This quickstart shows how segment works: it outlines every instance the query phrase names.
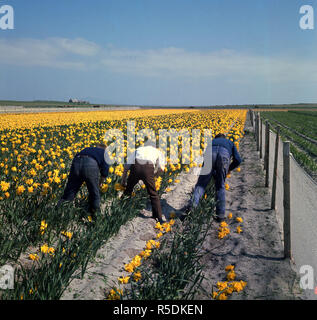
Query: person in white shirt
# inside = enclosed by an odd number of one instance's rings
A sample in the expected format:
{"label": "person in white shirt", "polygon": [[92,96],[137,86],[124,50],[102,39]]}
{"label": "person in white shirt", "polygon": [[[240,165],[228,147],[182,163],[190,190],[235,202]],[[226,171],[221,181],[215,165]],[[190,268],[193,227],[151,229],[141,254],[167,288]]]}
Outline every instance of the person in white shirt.
{"label": "person in white shirt", "polygon": [[[127,163],[124,167],[124,172],[122,178],[122,185],[126,188],[124,194],[127,195],[131,195],[132,192],[135,185],[141,180],[143,181],[145,185],[150,198],[152,209],[152,217],[160,222],[163,222],[162,211],[159,196],[155,186],[155,177],[156,177],[163,173],[166,164],[165,159],[161,151],[160,151],[152,145],[148,145],[137,148],[135,152],[128,158]],[[127,174],[130,169],[129,177],[127,179]]]}

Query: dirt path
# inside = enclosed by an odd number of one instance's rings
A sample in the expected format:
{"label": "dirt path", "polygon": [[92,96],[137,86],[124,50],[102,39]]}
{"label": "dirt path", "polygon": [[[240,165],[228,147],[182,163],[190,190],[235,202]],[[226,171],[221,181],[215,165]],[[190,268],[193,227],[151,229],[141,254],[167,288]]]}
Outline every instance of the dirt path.
{"label": "dirt path", "polygon": [[[203,249],[206,253],[203,262],[208,266],[204,274],[206,278],[202,284],[207,293],[201,295],[201,299],[208,299],[213,285],[216,291],[216,281],[224,281],[226,277],[225,266],[234,264],[238,280],[247,281],[247,286],[243,292],[233,294],[230,299],[284,299],[299,299],[304,298],[300,291],[298,279],[294,266],[287,260],[283,259],[283,246],[281,238],[281,231],[274,211],[270,209],[270,196],[268,190],[265,186],[265,179],[260,161],[256,151],[256,145],[252,134],[247,132],[252,129],[247,121],[246,134],[240,146],[240,150],[243,160],[240,173],[234,172],[227,181],[231,188],[227,193],[226,204],[227,214],[232,211],[233,219],[226,219],[231,231],[230,235],[223,239],[217,239],[219,224],[213,225],[205,242]],[[237,225],[241,225],[243,232],[238,234],[236,230]],[[239,223],[234,220],[238,216],[243,219],[243,223]]]}
{"label": "dirt path", "polygon": [[[234,219],[228,221],[230,225],[231,233],[225,238],[221,240],[217,238],[219,224],[213,223],[202,249],[206,254],[202,260],[206,268],[204,274],[203,291],[196,299],[211,299],[212,288],[219,281],[225,280],[226,273],[224,270],[227,265],[234,264],[238,280],[247,281],[247,286],[243,292],[233,294],[230,299],[297,299],[304,298],[300,292],[298,284],[298,277],[289,261],[283,259],[283,249],[280,229],[277,222],[275,212],[269,210],[270,198],[268,191],[264,186],[264,177],[260,162],[257,155],[255,143],[252,135],[247,133],[240,146],[240,151],[244,161],[241,167],[241,173],[234,172],[228,180],[231,189],[227,193],[227,213],[232,212],[234,218],[238,216],[243,218],[242,228],[243,232],[239,235],[235,230],[238,224]],[[117,286],[117,278],[125,274],[124,264],[130,262],[135,255],[142,251],[147,241],[155,237],[154,220],[149,218],[151,214],[151,210],[142,210],[141,215],[121,228],[119,233],[104,245],[98,252],[95,259],[89,264],[84,279],[74,279],[63,295],[62,299],[100,300],[105,299],[105,295],[113,286]],[[197,180],[197,171],[194,170],[187,174],[183,173],[179,176],[180,183],[176,184],[171,192],[164,194],[161,201],[164,214],[168,218],[171,211],[177,212],[189,201],[194,186]]]}

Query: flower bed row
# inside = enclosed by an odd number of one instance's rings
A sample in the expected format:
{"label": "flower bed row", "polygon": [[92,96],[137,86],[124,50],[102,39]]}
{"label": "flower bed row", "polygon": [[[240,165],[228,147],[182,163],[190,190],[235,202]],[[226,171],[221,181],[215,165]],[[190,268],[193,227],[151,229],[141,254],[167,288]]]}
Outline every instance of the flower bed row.
{"label": "flower bed row", "polygon": [[200,262],[202,255],[200,248],[206,236],[214,215],[215,204],[213,186],[205,192],[209,195],[202,200],[200,205],[183,221],[171,219],[169,222],[163,224],[157,223],[155,227],[158,232],[156,238],[147,242],[143,251],[132,259],[131,263],[125,266],[126,274],[118,279],[118,286],[114,287],[108,294],[107,299],[150,300],[155,300],[194,299],[202,279],[202,273],[203,267]]}

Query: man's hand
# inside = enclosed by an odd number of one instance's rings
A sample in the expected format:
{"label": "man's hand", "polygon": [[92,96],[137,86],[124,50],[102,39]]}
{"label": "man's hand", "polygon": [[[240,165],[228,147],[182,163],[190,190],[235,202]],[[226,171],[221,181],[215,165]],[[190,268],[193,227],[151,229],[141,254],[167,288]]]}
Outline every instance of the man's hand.
{"label": "man's hand", "polygon": [[127,185],[127,175],[125,174],[123,174],[121,181],[121,185],[124,187],[128,186]]}
{"label": "man's hand", "polygon": [[99,181],[99,185],[100,187],[103,183],[104,185],[104,183],[106,179],[106,177],[101,176]]}
{"label": "man's hand", "polygon": [[122,179],[121,184],[124,188],[125,187],[127,186],[127,180],[126,179]]}
{"label": "man's hand", "polygon": [[158,177],[163,174],[164,171],[160,168],[159,167],[156,173],[155,172],[155,177]]}
{"label": "man's hand", "polygon": [[128,169],[126,168],[124,168],[124,170],[121,181],[121,185],[124,187],[128,186],[127,185],[127,177]]}

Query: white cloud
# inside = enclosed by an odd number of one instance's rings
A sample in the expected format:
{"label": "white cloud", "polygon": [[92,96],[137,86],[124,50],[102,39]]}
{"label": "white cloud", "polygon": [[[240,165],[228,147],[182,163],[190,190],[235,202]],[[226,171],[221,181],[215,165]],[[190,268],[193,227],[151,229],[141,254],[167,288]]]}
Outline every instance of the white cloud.
{"label": "white cloud", "polygon": [[83,56],[94,56],[99,52],[100,48],[98,45],[93,42],[85,40],[85,39],[78,38],[73,40],[72,39],[62,38],[51,38],[52,42],[58,47],[62,50],[64,50],[67,52],[78,55]]}
{"label": "white cloud", "polygon": [[73,69],[84,68],[86,65],[85,58],[97,55],[99,48],[96,44],[80,38],[74,40],[62,38],[50,38],[43,40],[22,38],[24,39],[0,39],[0,63],[5,64],[21,66],[40,66],[58,68],[69,68]]}
{"label": "white cloud", "polygon": [[225,50],[203,53],[196,51],[189,52],[181,48],[170,47],[152,50],[133,50],[117,48],[110,45],[102,47],[96,43],[79,38],[75,39],[57,38],[48,38],[46,39],[0,39],[0,64],[6,64],[22,66],[43,66],[47,67],[89,70],[95,68],[108,70],[113,73],[128,74],[135,76],[147,77],[201,79],[209,78],[216,79],[225,79],[229,82],[236,83],[251,83],[255,81],[269,81],[274,84],[291,82],[295,83],[317,81],[317,65],[315,61],[309,61],[287,56],[276,57]]}
{"label": "white cloud", "polygon": [[183,49],[175,48],[167,48],[155,50],[135,51],[111,48],[100,61],[106,68],[116,73],[129,74],[148,77],[179,78],[195,79],[199,78],[226,79],[226,81],[234,83],[248,83],[256,81],[268,81],[274,84],[282,83],[308,81],[313,82],[317,82],[317,63],[314,61],[301,60],[294,57],[278,57],[241,53],[229,50],[223,50],[205,53],[195,52],[189,52]]}

